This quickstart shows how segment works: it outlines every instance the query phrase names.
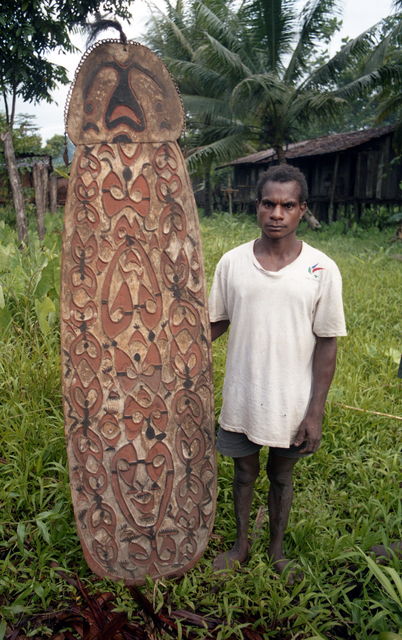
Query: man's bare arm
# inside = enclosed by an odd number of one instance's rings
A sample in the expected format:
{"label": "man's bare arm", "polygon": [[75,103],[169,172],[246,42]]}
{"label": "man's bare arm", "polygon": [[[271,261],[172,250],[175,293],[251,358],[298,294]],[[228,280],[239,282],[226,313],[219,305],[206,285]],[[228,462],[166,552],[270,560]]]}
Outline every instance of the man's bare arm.
{"label": "man's bare arm", "polygon": [[302,422],[294,444],[299,447],[306,439],[307,445],[299,451],[302,453],[308,453],[316,451],[320,444],[322,432],[322,422],[325,410],[325,403],[335,370],[336,363],[337,341],[335,337],[328,338],[324,337],[317,337],[313,360],[313,378],[314,384],[313,391],[313,395],[307,416]]}
{"label": "man's bare arm", "polygon": [[213,342],[215,340],[226,332],[228,328],[230,323],[229,320],[220,320],[222,321],[212,322],[210,323],[211,331],[211,338]]}

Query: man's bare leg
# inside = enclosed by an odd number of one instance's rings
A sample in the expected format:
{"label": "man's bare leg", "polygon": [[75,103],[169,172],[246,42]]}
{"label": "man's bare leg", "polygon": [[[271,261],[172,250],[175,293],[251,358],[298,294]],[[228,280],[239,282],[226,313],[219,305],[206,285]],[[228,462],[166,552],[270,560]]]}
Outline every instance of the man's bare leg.
{"label": "man's bare leg", "polygon": [[[268,503],[270,534],[269,556],[279,573],[283,573],[289,562],[284,556],[283,551],[283,541],[285,532],[289,517],[293,496],[293,488],[292,481],[293,469],[299,458],[287,458],[277,455],[270,450],[267,466],[267,474],[270,481],[270,486],[268,498]],[[288,581],[290,583],[294,582],[295,576],[293,572],[289,574]]]}
{"label": "man's bare leg", "polygon": [[253,487],[259,473],[259,452],[247,456],[234,459],[233,497],[236,521],[237,537],[233,548],[229,551],[221,554],[216,557],[213,563],[213,567],[215,571],[233,567],[234,562],[242,562],[247,558],[249,549],[248,544],[248,530],[250,513],[253,497]]}

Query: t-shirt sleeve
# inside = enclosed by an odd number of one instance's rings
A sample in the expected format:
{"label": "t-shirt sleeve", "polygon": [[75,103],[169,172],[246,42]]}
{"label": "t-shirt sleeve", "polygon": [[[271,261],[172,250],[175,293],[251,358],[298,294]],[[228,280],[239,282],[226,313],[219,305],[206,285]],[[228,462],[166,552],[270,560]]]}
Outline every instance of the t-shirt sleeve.
{"label": "t-shirt sleeve", "polygon": [[343,306],[342,295],[342,280],[339,271],[336,266],[336,271],[333,277],[329,281],[325,282],[319,299],[316,306],[313,323],[313,331],[316,336],[321,337],[334,337],[347,335]]}
{"label": "t-shirt sleeve", "polygon": [[216,269],[209,297],[209,313],[211,322],[215,322],[223,320],[228,320],[229,316],[227,308],[227,283],[225,278],[222,273],[222,262],[219,262]]}

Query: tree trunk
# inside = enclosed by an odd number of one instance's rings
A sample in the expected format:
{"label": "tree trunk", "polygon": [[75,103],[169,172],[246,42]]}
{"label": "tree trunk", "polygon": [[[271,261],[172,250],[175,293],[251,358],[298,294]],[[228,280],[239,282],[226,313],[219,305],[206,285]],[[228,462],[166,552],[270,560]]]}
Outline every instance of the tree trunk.
{"label": "tree trunk", "polygon": [[36,211],[37,217],[38,234],[40,241],[43,241],[45,233],[45,227],[44,220],[47,207],[47,185],[48,181],[47,172],[47,168],[43,162],[35,162],[33,166],[33,177],[35,196]]}
{"label": "tree trunk", "polygon": [[275,147],[276,152],[278,156],[279,165],[280,164],[287,164],[287,162],[285,152],[282,145]]}
{"label": "tree trunk", "polygon": [[210,217],[212,212],[211,209],[211,202],[212,198],[211,187],[210,172],[210,168],[208,167],[205,172],[205,176],[204,199],[204,216]]}
{"label": "tree trunk", "polygon": [[50,212],[52,216],[56,213],[57,209],[57,176],[53,174],[52,176],[51,174],[50,185]]}
{"label": "tree trunk", "polygon": [[14,206],[16,214],[17,227],[18,231],[18,240],[20,244],[23,242],[28,245],[28,229],[21,182],[18,173],[13,146],[11,132],[7,131],[1,134],[1,139],[3,143],[4,151],[13,197]]}

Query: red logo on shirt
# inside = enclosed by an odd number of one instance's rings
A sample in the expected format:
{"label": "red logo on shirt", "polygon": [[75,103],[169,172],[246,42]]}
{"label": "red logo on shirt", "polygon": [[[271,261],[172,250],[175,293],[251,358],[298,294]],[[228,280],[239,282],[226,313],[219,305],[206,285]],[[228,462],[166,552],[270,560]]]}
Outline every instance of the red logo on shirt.
{"label": "red logo on shirt", "polygon": [[308,268],[308,272],[313,275],[314,275],[315,278],[318,278],[318,274],[315,272],[322,270],[324,270],[324,268],[318,266],[319,263],[317,263],[317,264],[313,266]]}

